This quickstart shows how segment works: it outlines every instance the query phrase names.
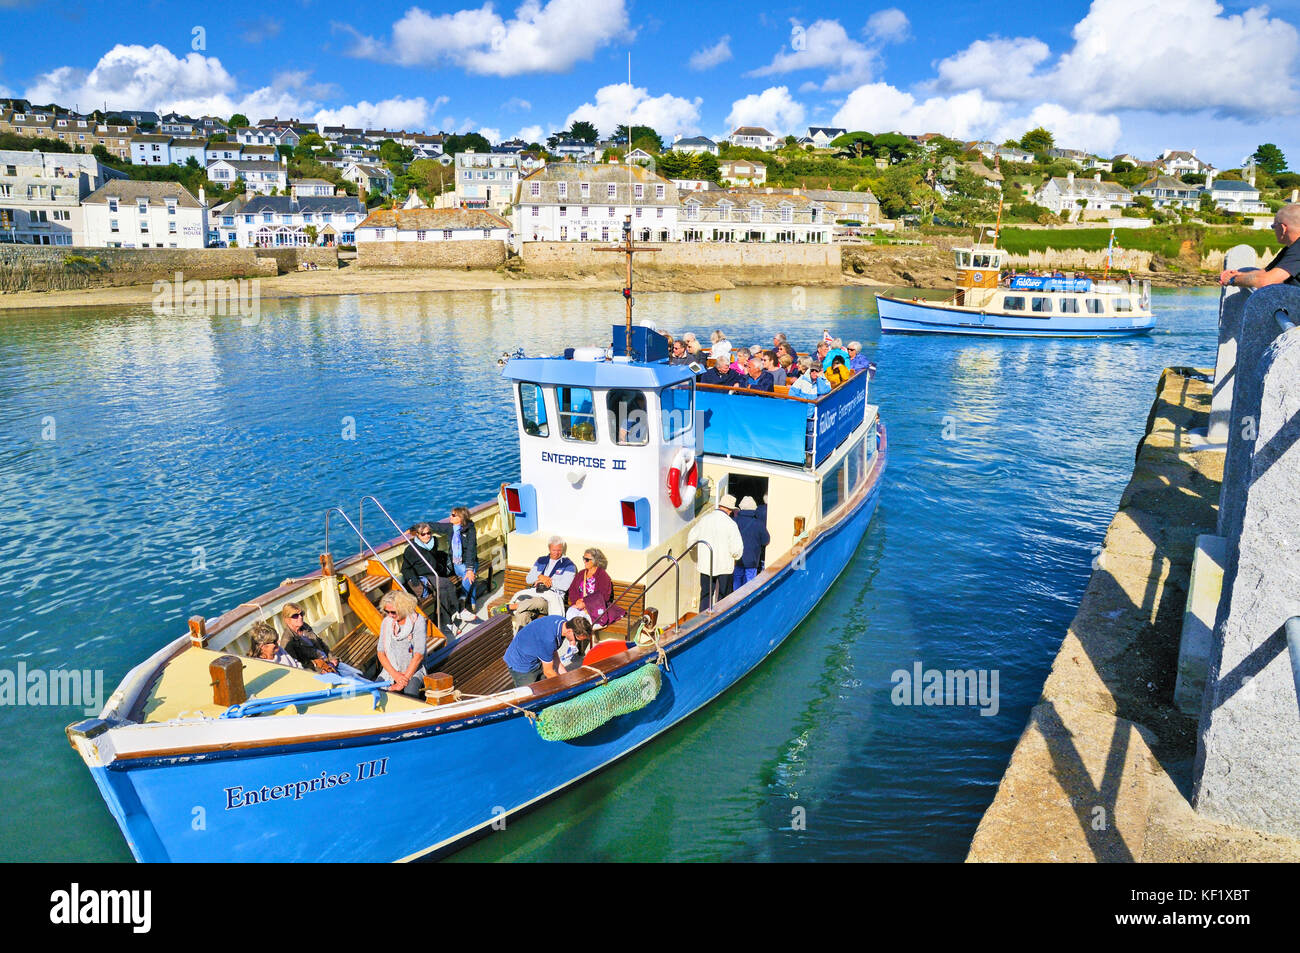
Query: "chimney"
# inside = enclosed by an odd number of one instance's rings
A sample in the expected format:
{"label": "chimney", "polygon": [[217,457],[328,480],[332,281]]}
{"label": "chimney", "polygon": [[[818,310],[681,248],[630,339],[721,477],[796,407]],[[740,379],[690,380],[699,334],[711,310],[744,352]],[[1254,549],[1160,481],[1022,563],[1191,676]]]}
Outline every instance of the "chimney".
{"label": "chimney", "polygon": [[1208,191],[1212,187],[1215,175],[1215,170],[1209,169],[1206,173],[1205,187]]}
{"label": "chimney", "polygon": [[1250,186],[1254,187],[1256,183],[1255,164],[1252,164],[1247,167],[1247,176],[1246,180]]}
{"label": "chimney", "polygon": [[207,206],[204,187],[200,186],[198,192],[198,200],[201,206]]}
{"label": "chimney", "polygon": [[1075,176],[1073,170],[1067,172],[1067,181],[1071,187],[1073,185]]}
{"label": "chimney", "polygon": [[1099,183],[1101,182],[1101,174],[1102,173],[1098,172],[1094,175],[1094,180]]}

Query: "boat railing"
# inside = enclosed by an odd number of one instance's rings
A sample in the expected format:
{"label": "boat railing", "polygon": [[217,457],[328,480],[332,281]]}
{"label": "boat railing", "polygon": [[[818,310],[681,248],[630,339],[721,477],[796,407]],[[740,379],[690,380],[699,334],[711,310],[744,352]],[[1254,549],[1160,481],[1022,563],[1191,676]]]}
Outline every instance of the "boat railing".
{"label": "boat railing", "polygon": [[325,515],[325,554],[330,555],[329,542],[329,524],[331,512],[340,515],[357,536],[362,548],[361,554],[368,552],[392,579],[395,585],[404,591],[407,589],[398,576],[389,569],[376,549],[364,536],[359,528],[339,506],[327,508]]}
{"label": "boat railing", "polygon": [[[680,604],[680,561],[702,544],[709,549],[709,568],[711,577],[714,563],[712,546],[704,540],[698,540],[687,547],[680,556],[674,556],[671,552],[663,554],[654,561],[635,579],[613,595],[610,603],[617,604],[618,600],[635,587],[663,562],[672,563],[672,569],[665,569],[643,588],[647,593],[671,571],[675,574],[673,624],[678,625],[681,619]],[[658,634],[656,633],[655,640],[658,645]],[[706,615],[712,610],[705,610]]]}
{"label": "boat railing", "polygon": [[438,596],[442,578],[430,561],[425,555],[420,546],[415,545],[408,533],[403,529],[374,495],[366,495],[359,501],[358,533],[364,533],[364,508],[367,501],[372,502],[395,529],[406,543],[409,549],[414,551],[429,571],[429,575],[435,580],[435,607],[436,625],[442,629],[441,608],[441,600]]}

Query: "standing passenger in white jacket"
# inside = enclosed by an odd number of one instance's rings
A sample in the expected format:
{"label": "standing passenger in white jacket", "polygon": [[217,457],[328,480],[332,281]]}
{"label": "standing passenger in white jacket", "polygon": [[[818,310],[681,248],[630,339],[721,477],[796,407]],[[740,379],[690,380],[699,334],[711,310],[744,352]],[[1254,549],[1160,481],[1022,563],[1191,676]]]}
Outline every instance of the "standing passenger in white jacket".
{"label": "standing passenger in white jacket", "polygon": [[[719,501],[717,508],[703,516],[690,531],[688,544],[703,540],[709,548],[701,547],[695,551],[696,562],[700,569],[700,612],[733,592],[732,578],[735,562],[743,554],[743,541],[738,527],[733,518],[738,506],[733,495],[726,494]],[[712,576],[709,576],[710,548],[712,552]]]}

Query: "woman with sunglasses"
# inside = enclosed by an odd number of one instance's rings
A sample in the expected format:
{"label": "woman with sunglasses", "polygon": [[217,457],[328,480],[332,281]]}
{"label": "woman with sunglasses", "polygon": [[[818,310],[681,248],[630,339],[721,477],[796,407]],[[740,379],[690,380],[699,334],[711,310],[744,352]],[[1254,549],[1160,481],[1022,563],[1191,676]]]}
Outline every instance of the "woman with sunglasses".
{"label": "woman with sunglasses", "polygon": [[450,511],[449,520],[453,526],[451,544],[451,555],[453,567],[461,582],[471,615],[477,612],[475,589],[476,572],[478,564],[475,526],[467,506],[456,506]]}
{"label": "woman with sunglasses", "polygon": [[392,590],[384,595],[379,604],[383,617],[376,655],[382,670],[382,676],[392,679],[393,683],[389,690],[419,697],[424,688],[423,680],[426,673],[423,662],[427,649],[427,621],[420,613],[414,596],[399,590]]}
{"label": "woman with sunglasses", "polygon": [[340,662],[329,650],[325,643],[306,621],[303,606],[290,602],[282,607],[281,618],[286,638],[285,651],[303,668],[309,671],[340,674],[355,678],[363,677],[358,669]]}
{"label": "woman with sunglasses", "polygon": [[251,645],[248,657],[262,660],[295,668],[303,667],[279,645],[279,635],[269,623],[258,621],[250,628]]}
{"label": "woman with sunglasses", "polygon": [[583,553],[582,569],[578,574],[568,592],[568,600],[571,606],[580,603],[596,629],[607,627],[621,620],[627,612],[614,603],[613,582],[607,571],[607,559],[601,550],[592,547]]}
{"label": "woman with sunglasses", "polygon": [[[436,592],[439,611],[436,616],[445,636],[454,627],[457,610],[456,586],[452,579],[453,571],[449,554],[440,549],[432,525],[427,522],[419,522],[412,527],[409,535],[411,540],[404,553],[402,564],[402,582],[420,601]],[[431,618],[436,617],[431,608],[429,612]]]}

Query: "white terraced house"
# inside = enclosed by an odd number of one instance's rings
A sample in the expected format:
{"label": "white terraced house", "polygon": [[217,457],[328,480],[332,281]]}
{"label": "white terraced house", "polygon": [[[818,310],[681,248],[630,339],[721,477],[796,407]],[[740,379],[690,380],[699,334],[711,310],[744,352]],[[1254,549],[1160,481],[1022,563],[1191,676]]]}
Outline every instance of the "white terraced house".
{"label": "white terraced house", "polygon": [[719,154],[718,146],[714,141],[706,137],[698,136],[699,137],[679,138],[671,146],[672,151],[694,154],[706,152],[715,156]]}
{"label": "white terraced house", "polygon": [[107,183],[82,201],[86,246],[124,248],[205,248],[207,239],[207,210],[202,188],[197,199],[178,183],[120,180]]}
{"label": "white terraced house", "polygon": [[473,149],[455,155],[455,178],[454,201],[457,206],[468,209],[482,209],[509,216],[518,181],[523,173],[522,156],[517,153],[477,153]]}
{"label": "white terraced house", "polygon": [[1142,183],[1133,191],[1136,195],[1150,198],[1156,208],[1176,207],[1187,208],[1196,208],[1199,204],[1201,186],[1185,183],[1178,179],[1165,175],[1159,175]]}
{"label": "white terraced house", "polygon": [[84,245],[84,219],[81,201],[110,179],[124,178],[123,174],[101,164],[92,156],[77,154],[0,150],[0,242],[42,245]]}
{"label": "white terraced house", "polygon": [[1207,178],[1207,184],[1205,190],[1209,192],[1217,208],[1242,214],[1267,215],[1270,211],[1269,206],[1260,199],[1260,191],[1251,183],[1238,180],[1215,180],[1212,172]]}
{"label": "white terraced house", "polygon": [[675,237],[678,217],[678,190],[671,182],[640,166],[575,163],[551,163],[521,179],[513,217],[514,232],[519,241],[554,241],[607,242],[620,240],[625,219],[631,213],[634,237],[641,241],[670,241]]}
{"label": "white terraced house", "polygon": [[833,225],[820,204],[804,195],[733,190],[690,193],[684,198],[678,220],[678,237],[682,242],[830,243]]}
{"label": "white terraced house", "polygon": [[229,202],[213,224],[213,230],[222,245],[236,244],[240,247],[284,247],[346,245],[356,244],[355,230],[366,216],[365,207],[359,199],[347,196],[317,197],[261,196],[245,196]]}
{"label": "white terraced house", "polygon": [[288,170],[287,163],[262,160],[246,160],[242,161],[220,160],[208,166],[207,173],[208,178],[226,188],[235,188],[237,182],[242,182],[246,189],[259,194],[268,195],[274,190],[282,193],[288,190]]}
{"label": "white terraced house", "polygon": [[778,148],[784,140],[765,128],[759,127],[737,127],[727,140],[734,146],[760,149],[766,151],[772,151]]}
{"label": "white terraced house", "polygon": [[833,140],[847,134],[847,129],[836,127],[809,127],[808,138],[815,147],[820,148],[828,147]]}
{"label": "white terraced house", "polygon": [[[1081,209],[1092,211],[1101,210],[1120,209],[1134,205],[1133,194],[1119,183],[1102,181],[1100,172],[1089,178],[1077,178],[1071,171],[1066,177],[1053,177],[1033,194],[1033,202],[1050,210],[1055,214],[1069,218],[1077,216]],[[1087,203],[1081,207],[1080,202]]]}
{"label": "white terraced house", "polygon": [[1165,150],[1157,161],[1157,165],[1162,173],[1176,178],[1186,174],[1204,174],[1213,170],[1213,166],[1197,158],[1195,149],[1189,151],[1175,150]]}
{"label": "white terraced house", "polygon": [[24,136],[54,139],[64,142],[75,149],[79,147],[89,153],[97,145],[102,146],[120,160],[131,161],[130,138],[140,132],[135,125],[119,122],[97,123],[89,119],[68,115],[56,116],[45,111],[27,112],[5,109],[0,111],[0,131]]}

